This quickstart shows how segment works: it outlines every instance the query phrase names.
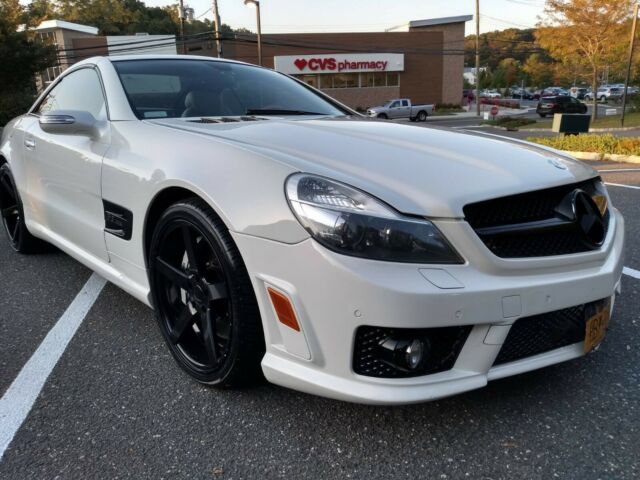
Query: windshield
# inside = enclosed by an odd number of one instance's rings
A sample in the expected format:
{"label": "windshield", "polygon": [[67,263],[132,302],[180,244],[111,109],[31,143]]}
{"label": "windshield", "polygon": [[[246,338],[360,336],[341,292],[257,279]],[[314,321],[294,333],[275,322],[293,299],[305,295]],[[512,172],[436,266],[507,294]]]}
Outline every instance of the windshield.
{"label": "windshield", "polygon": [[282,74],[263,68],[241,64],[204,60],[176,59],[150,59],[146,60],[126,60],[113,62],[134,113],[139,119],[187,117],[260,115],[297,115],[314,114],[328,116],[344,115],[349,113],[340,109],[300,83]]}

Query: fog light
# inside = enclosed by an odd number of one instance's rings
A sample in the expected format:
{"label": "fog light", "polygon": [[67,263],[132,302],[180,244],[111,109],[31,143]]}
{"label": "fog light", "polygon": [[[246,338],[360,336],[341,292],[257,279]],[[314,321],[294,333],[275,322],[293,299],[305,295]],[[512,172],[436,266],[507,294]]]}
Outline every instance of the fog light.
{"label": "fog light", "polygon": [[414,339],[405,349],[405,361],[408,368],[412,370],[416,369],[421,363],[423,358],[425,348],[424,347],[424,343],[418,339]]}
{"label": "fog light", "polygon": [[376,355],[379,360],[393,367],[403,371],[414,371],[421,367],[428,349],[424,339],[415,338],[401,339],[391,337],[387,337],[379,343]]}

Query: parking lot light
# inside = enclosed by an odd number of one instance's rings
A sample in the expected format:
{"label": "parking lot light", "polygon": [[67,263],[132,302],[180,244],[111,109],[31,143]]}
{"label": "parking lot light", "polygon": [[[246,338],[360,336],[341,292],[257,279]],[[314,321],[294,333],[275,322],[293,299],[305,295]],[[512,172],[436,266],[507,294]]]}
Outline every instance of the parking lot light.
{"label": "parking lot light", "polygon": [[258,60],[258,64],[262,67],[262,57],[261,34],[261,27],[260,2],[257,0],[244,0],[244,4],[247,5],[251,4],[255,5],[256,9],[257,33]]}

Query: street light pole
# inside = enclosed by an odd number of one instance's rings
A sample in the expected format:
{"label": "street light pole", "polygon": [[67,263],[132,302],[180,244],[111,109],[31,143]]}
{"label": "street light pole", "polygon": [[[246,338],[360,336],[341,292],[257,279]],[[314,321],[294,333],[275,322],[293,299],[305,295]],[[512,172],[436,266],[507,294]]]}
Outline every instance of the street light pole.
{"label": "street light pole", "polygon": [[631,68],[633,58],[633,54],[636,32],[638,12],[639,7],[637,2],[634,7],[633,20],[632,25],[630,42],[627,63],[627,70],[625,80],[625,85],[623,95],[622,110],[621,123],[621,127],[624,127],[624,123],[625,115],[627,94]]}
{"label": "street light pole", "polygon": [[179,21],[179,30],[180,38],[182,45],[182,53],[186,55],[186,46],[184,37],[185,15],[184,5],[183,0],[180,0],[178,9]]}
{"label": "street light pole", "polygon": [[480,13],[479,0],[476,0],[476,27],[475,50],[475,67],[476,73],[476,104],[477,116],[481,116],[480,107],[480,56],[479,51],[480,19]]}
{"label": "street light pole", "polygon": [[221,26],[217,0],[213,0],[212,9],[214,17],[214,32],[216,43],[216,47],[218,59],[223,57],[221,37],[220,26]]}
{"label": "street light pole", "polygon": [[262,56],[261,31],[261,23],[260,4],[259,0],[245,0],[243,4],[247,5],[251,4],[255,5],[256,9],[257,33],[258,62],[261,67],[263,64]]}

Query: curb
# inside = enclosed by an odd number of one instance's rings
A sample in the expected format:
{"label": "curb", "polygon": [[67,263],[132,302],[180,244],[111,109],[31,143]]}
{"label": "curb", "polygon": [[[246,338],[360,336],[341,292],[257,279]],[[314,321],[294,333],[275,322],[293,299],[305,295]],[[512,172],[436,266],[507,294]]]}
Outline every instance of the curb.
{"label": "curb", "polygon": [[562,151],[572,156],[577,159],[583,160],[602,161],[610,161],[628,163],[636,164],[640,164],[640,156],[632,155],[611,154],[607,154],[592,152],[582,152]]}
{"label": "curb", "polygon": [[[640,132],[640,127],[617,127],[615,128],[590,128],[588,133],[594,133],[615,132],[624,131],[639,130]],[[519,131],[528,132],[550,132],[552,128],[540,128],[534,129],[528,128],[530,129],[519,129]]]}

